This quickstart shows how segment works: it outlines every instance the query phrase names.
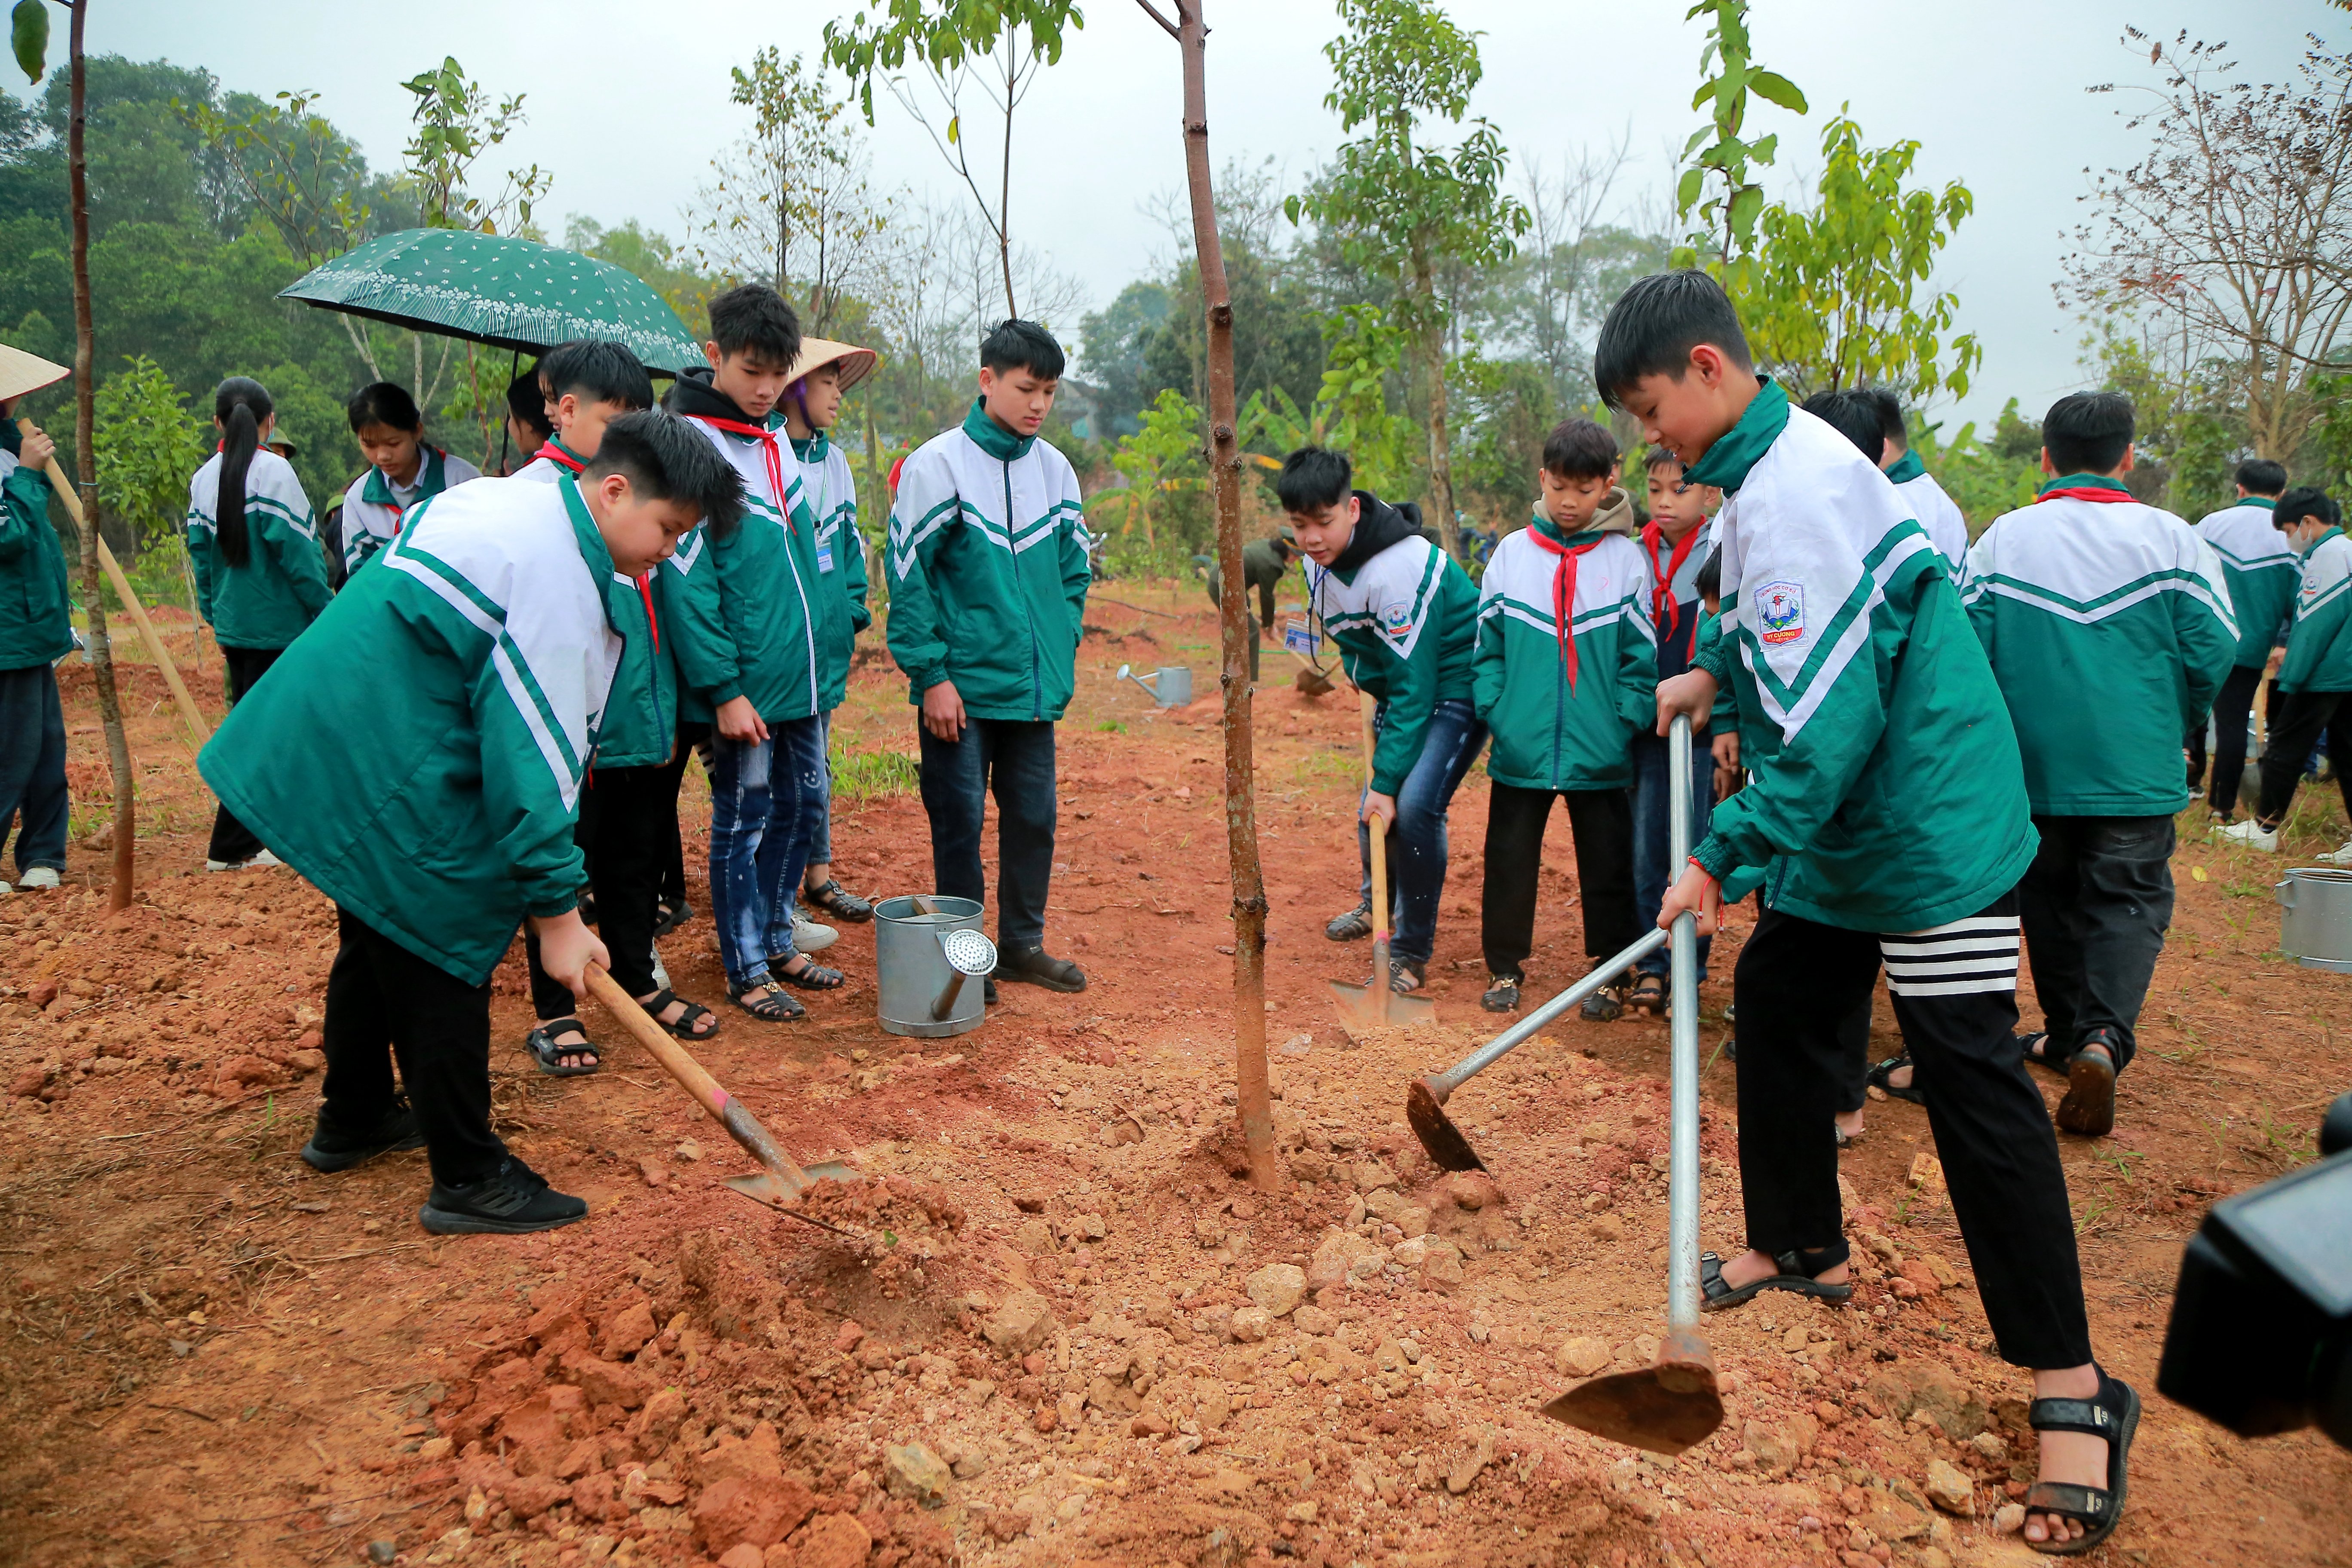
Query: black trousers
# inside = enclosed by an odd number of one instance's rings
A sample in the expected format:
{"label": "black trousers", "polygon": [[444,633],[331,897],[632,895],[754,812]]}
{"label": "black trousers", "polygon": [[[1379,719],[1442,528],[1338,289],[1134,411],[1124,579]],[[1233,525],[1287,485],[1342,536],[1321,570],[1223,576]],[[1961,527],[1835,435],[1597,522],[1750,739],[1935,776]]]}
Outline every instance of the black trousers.
{"label": "black trousers", "polygon": [[[2262,683],[2263,668],[2258,667],[2233,667],[2214,698],[2211,716],[2216,733],[2211,761],[2214,769],[2207,798],[2214,812],[2226,816],[2235,810],[2245,768],[2248,731],[2253,699]],[[2187,738],[2189,787],[2194,792],[2203,780],[2207,761],[2204,726],[2192,727]]]}
{"label": "black trousers", "polygon": [[2017,891],[2027,953],[2050,1039],[2044,1054],[2069,1058],[2092,1030],[2108,1029],[2119,1047],[2115,1063],[2120,1070],[2136,1054],[2136,1024],[2171,919],[2176,894],[2168,863],[2178,832],[2172,817],[2034,816],[2041,846]]}
{"label": "black trousers", "polygon": [[1632,805],[1625,789],[1552,792],[1493,783],[1486,839],[1481,941],[1490,974],[1519,975],[1531,951],[1543,839],[1555,795],[1566,803],[1577,864],[1586,956],[1603,960],[1631,944],[1643,933],[1634,910]]}
{"label": "black trousers", "polygon": [[[601,936],[610,954],[612,977],[635,997],[656,991],[653,930],[668,847],[676,843],[676,787],[667,764],[592,770],[583,790],[574,838],[585,852]],[[541,968],[536,931],[528,931],[526,945],[532,998],[538,1017],[543,1021],[574,1015],[578,1004],[572,993]]]}
{"label": "black trousers", "polygon": [[1882,957],[1987,1317],[2006,1361],[2039,1370],[2078,1366],[2092,1359],[2073,1223],[2053,1129],[2014,1038],[2018,900],[2010,893],[1971,917],[1920,932],[1876,934],[1833,928],[1771,910],[1761,917],[1738,959],[1739,1149],[1748,1245],[1771,1254],[1831,1246],[1843,1235],[1836,1149],[1829,1130],[1853,1048],[1844,1027],[1868,997]]}
{"label": "black trousers", "polygon": [[2348,812],[2352,812],[2352,691],[2300,691],[2282,695],[2273,707],[2263,758],[2262,794],[2258,814],[2262,823],[2275,826],[2285,817],[2313,747],[2325,733],[2329,756]]}
{"label": "black trousers", "polygon": [[[223,805],[217,807],[207,852],[207,859],[233,864],[247,861],[259,854],[266,846]],[[245,695],[280,657],[284,650],[222,647],[226,667],[226,681],[230,707]]]}
{"label": "black trousers", "polygon": [[982,847],[986,802],[992,793],[997,805],[999,894],[997,903],[998,946],[1016,952],[1043,943],[1056,825],[1055,723],[968,718],[961,741],[942,742],[919,724],[920,795],[929,821],[936,890],[940,895],[987,901]]}
{"label": "black trousers", "polygon": [[339,950],[328,979],[323,1048],[327,1060],[320,1117],[347,1131],[363,1131],[379,1122],[394,1102],[394,1058],[424,1137],[434,1180],[445,1185],[468,1184],[496,1173],[509,1153],[491,1128],[488,1052],[490,986],[468,984],[411,952],[338,907]]}
{"label": "black trousers", "polygon": [[688,898],[681,832],[677,814],[677,800],[688,758],[709,739],[713,728],[709,722],[681,721],[670,761],[661,767],[667,778],[666,834],[659,900],[682,904]]}

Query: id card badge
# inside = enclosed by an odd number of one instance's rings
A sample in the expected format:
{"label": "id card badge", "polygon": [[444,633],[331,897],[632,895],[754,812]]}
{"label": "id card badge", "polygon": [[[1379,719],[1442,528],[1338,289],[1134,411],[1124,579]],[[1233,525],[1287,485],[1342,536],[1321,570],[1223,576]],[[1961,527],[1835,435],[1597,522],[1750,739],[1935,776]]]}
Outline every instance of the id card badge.
{"label": "id card badge", "polygon": [[829,539],[820,542],[817,549],[817,563],[820,573],[831,573],[835,570],[833,546]]}
{"label": "id card badge", "polygon": [[1318,655],[1319,639],[1310,621],[1305,617],[1293,617],[1286,623],[1284,642],[1287,649],[1311,658]]}

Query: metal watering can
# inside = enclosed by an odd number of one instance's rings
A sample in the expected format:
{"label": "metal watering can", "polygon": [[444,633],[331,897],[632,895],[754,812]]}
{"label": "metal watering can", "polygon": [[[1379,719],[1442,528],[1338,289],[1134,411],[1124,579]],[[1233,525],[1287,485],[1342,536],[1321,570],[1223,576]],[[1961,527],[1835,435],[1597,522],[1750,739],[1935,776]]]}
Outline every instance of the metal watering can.
{"label": "metal watering can", "polygon": [[1189,668],[1178,667],[1164,667],[1157,670],[1150,681],[1134,675],[1129,665],[1121,665],[1116,673],[1116,679],[1131,681],[1150,693],[1160,708],[1184,707],[1192,700],[1192,679]]}
{"label": "metal watering can", "polygon": [[2299,868],[2289,870],[2276,887],[2276,896],[2283,908],[2281,950],[2304,966],[2352,973],[2352,870]]}
{"label": "metal watering can", "polygon": [[983,908],[978,901],[948,897],[906,896],[885,900],[875,906],[877,978],[877,1020],[883,1031],[907,1037],[939,1037],[964,1033],[985,1021],[984,987],[969,984],[970,979],[987,976],[996,967],[996,949],[979,929]]}

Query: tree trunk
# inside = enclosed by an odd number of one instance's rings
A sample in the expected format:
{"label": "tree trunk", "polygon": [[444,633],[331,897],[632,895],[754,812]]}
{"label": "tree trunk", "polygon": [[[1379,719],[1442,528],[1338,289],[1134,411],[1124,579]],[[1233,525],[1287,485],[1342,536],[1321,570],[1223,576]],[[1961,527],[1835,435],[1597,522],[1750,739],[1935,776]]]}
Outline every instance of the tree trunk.
{"label": "tree trunk", "polygon": [[1000,260],[1009,317],[1019,317],[1010,259],[1009,201],[1011,156],[1014,104],[1018,94],[1018,69],[1017,34],[1009,22],[1005,30],[1006,62],[1005,72],[1004,131],[1001,168],[1000,200],[994,225],[1000,248]]}
{"label": "tree trunk", "polygon": [[1248,604],[1242,554],[1240,476],[1232,310],[1213,195],[1206,120],[1202,0],[1178,0],[1187,175],[1207,331],[1207,378],[1212,441],[1211,480],[1216,517],[1219,574],[1227,589],[1220,605],[1226,806],[1233,900],[1237,1106],[1253,1184],[1273,1191],[1282,1184],[1276,1156],[1265,1031],[1265,931],[1267,909],[1255,827]]}
{"label": "tree trunk", "polygon": [[1429,403],[1430,504],[1423,520],[1436,526],[1443,550],[1465,565],[1456,522],[1451,468],[1444,324],[1435,294],[1431,263],[1424,247],[1416,240],[1412,249],[1414,281]]}
{"label": "tree trunk", "polygon": [[135,807],[132,766],[123,726],[105,613],[99,552],[100,521],[94,456],[94,334],[89,269],[89,210],[85,139],[85,21],[89,0],[77,0],[70,12],[68,159],[71,224],[71,270],[77,341],[75,360],[77,484],[81,492],[83,521],[79,544],[90,649],[114,795],[110,909],[120,910],[131,903],[135,846]]}

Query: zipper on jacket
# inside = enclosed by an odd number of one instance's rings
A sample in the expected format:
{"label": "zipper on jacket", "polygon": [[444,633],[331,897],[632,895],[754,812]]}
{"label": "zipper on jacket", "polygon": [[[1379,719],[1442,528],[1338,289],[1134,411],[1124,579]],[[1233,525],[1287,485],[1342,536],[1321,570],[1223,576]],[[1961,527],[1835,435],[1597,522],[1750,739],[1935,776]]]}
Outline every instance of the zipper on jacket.
{"label": "zipper on jacket", "polygon": [[1029,604],[1022,578],[1014,521],[1013,490],[1010,477],[1011,462],[1003,460],[1004,505],[1009,550],[1013,567],[1013,587],[1016,597],[1023,605],[1030,643],[1033,699],[1033,721],[1042,721],[1041,657],[1035,632],[1033,608]]}

